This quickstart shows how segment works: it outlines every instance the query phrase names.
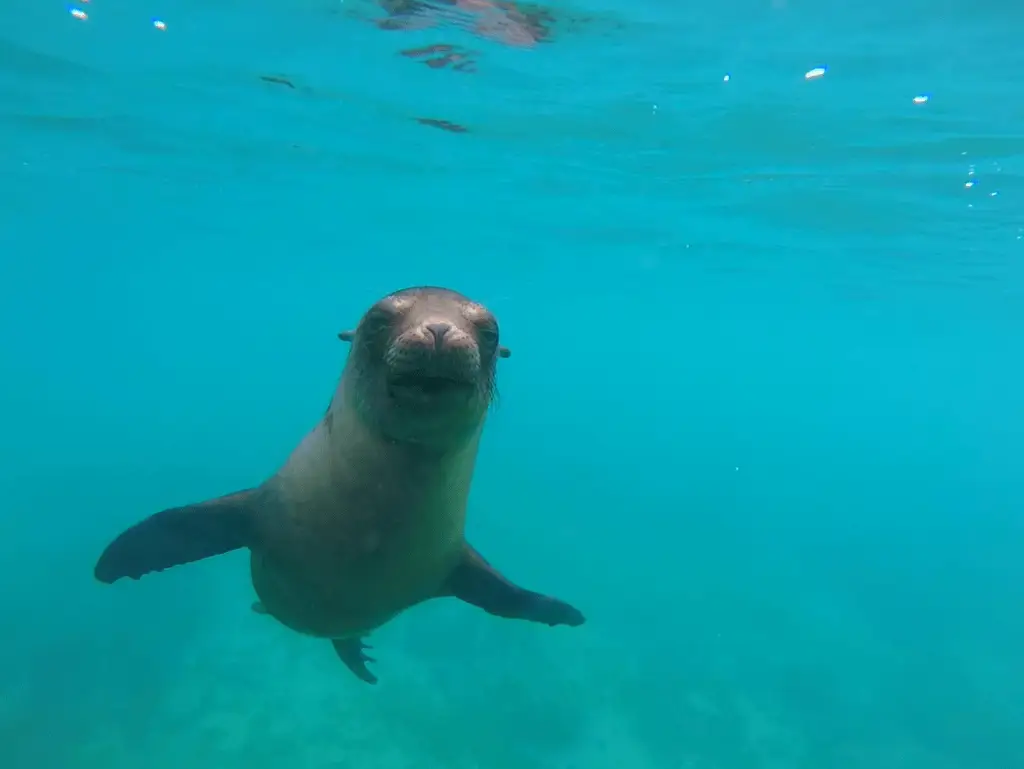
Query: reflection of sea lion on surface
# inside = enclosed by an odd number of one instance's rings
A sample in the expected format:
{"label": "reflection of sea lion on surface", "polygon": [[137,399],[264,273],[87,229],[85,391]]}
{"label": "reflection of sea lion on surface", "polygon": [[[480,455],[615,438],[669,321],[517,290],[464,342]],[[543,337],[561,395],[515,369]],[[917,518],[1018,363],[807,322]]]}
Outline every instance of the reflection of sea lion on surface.
{"label": "reflection of sea lion on surface", "polygon": [[[606,14],[600,16],[584,13],[575,13],[562,7],[556,11],[526,0],[346,0],[339,12],[348,17],[371,23],[381,30],[404,31],[452,27],[460,28],[480,38],[514,47],[532,48],[541,43],[552,43],[562,35],[581,33],[602,35],[623,26],[622,21]],[[440,42],[401,51],[404,55],[416,58],[432,68],[449,67],[460,72],[475,72],[477,52],[456,44]]]}
{"label": "reflection of sea lion on surface", "polygon": [[430,27],[445,21],[464,27],[481,37],[514,46],[530,46],[547,40],[554,17],[550,11],[531,4],[512,2],[508,0],[383,0],[377,0],[380,6],[389,16],[377,23],[381,29],[420,29]]}
{"label": "reflection of sea lion on surface", "polygon": [[497,616],[547,624],[579,626],[585,617],[564,601],[516,586],[498,572],[463,538],[467,501],[486,414],[494,396],[497,360],[509,354],[499,343],[498,322],[487,308],[447,289],[423,287],[399,291],[378,301],[364,315],[355,330],[339,335],[353,346],[326,414],[273,475],[255,487],[229,495],[156,513],[124,531],[108,545],[95,566],[95,578],[108,584],[244,548],[250,549],[251,580],[259,601],[253,608],[302,634],[330,639],[338,656],[361,680],[373,683],[377,678],[367,669],[364,637],[408,608],[431,598],[453,596]]}

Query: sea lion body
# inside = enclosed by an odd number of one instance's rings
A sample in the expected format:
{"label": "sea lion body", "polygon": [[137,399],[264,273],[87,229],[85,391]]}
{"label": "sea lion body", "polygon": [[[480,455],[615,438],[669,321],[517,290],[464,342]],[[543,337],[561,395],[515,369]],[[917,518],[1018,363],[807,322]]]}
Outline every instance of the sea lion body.
{"label": "sea lion body", "polygon": [[326,419],[305,438],[269,485],[284,502],[276,513],[261,517],[261,546],[251,551],[252,585],[268,613],[297,632],[331,639],[366,634],[410,606],[436,595],[461,556],[468,494],[478,446],[476,439],[456,452],[432,459],[403,444],[387,444],[364,428],[342,409],[331,422]]}
{"label": "sea lion body", "polygon": [[509,352],[498,344],[497,322],[486,308],[448,289],[426,287],[402,290],[380,300],[365,314],[356,330],[341,335],[353,348],[324,418],[306,435],[277,472],[256,487],[205,502],[162,511],[126,530],[107,547],[95,567],[96,578],[109,583],[247,547],[257,609],[300,634],[331,639],[337,654],[361,680],[373,683],[362,638],[411,606],[434,597],[454,596],[496,615],[556,625],[582,625],[584,615],[563,601],[515,586],[492,568],[464,539],[467,502],[484,423],[493,396],[496,360]]}

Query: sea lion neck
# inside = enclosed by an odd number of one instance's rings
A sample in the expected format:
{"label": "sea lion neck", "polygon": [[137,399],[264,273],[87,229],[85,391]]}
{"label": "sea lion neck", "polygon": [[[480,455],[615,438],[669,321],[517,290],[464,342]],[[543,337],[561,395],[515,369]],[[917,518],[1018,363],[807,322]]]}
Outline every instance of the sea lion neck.
{"label": "sea lion neck", "polygon": [[[389,453],[403,455],[411,459],[444,461],[473,455],[478,451],[485,420],[478,420],[459,433],[449,433],[442,439],[438,433],[424,435],[421,441],[418,435],[393,434],[374,416],[367,417],[357,406],[349,401],[344,392],[338,392],[318,429],[324,431],[324,438],[330,446],[329,452],[338,457],[348,457],[362,450],[364,445],[387,445]],[[335,435],[345,436],[343,440],[336,440]]]}

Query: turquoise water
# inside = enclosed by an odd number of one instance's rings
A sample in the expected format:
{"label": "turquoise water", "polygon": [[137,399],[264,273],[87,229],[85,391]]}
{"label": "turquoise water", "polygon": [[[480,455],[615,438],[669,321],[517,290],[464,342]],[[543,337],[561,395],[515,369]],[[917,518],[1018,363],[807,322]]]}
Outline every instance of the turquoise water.
{"label": "turquoise water", "polygon": [[[0,409],[0,595],[0,763],[11,769],[313,769],[1016,769],[1024,765],[1024,503],[1021,333],[1024,328],[1024,57],[1019,42],[1024,11],[993,2],[815,3],[793,0],[684,4],[667,0],[554,2],[550,38],[531,47],[485,37],[473,18],[438,9],[429,28],[381,30],[370,1],[92,0],[82,21],[63,2],[7,3],[0,9]],[[108,587],[91,577],[96,555],[119,530],[154,511],[253,485],[272,472],[323,412],[347,352],[334,336],[386,292],[421,283],[451,286],[489,305],[514,355],[499,366],[500,403],[489,420],[471,499],[468,538],[512,579],[579,605],[589,622],[576,630],[500,620],[452,600],[419,605],[373,635],[378,687],[358,682],[321,642],[254,615],[244,552]]]}

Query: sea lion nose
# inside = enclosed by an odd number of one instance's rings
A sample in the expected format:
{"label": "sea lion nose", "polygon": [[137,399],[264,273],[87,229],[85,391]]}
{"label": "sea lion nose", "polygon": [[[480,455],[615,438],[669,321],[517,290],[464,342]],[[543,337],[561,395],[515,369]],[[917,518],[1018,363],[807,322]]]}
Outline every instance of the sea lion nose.
{"label": "sea lion nose", "polygon": [[432,322],[426,324],[426,328],[433,336],[435,349],[440,349],[444,338],[451,329],[452,328],[451,324],[444,322]]}

